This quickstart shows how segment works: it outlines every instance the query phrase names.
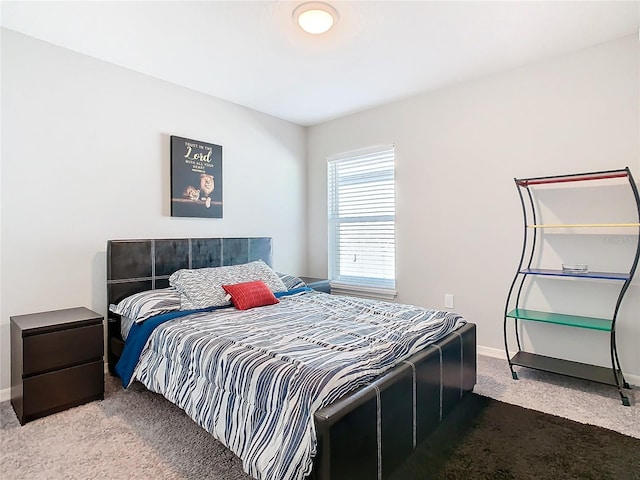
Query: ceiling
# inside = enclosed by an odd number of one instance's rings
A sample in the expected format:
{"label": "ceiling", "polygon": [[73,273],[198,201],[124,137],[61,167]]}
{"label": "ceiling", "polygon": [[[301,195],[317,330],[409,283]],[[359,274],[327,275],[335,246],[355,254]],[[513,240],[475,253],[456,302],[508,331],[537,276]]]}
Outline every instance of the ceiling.
{"label": "ceiling", "polygon": [[410,96],[545,59],[639,32],[640,24],[640,1],[627,2],[611,1],[505,1],[499,2],[463,1],[331,1],[341,18],[329,33],[317,36],[305,33],[293,22],[292,11],[302,1],[126,1],[42,2],[1,1],[1,26],[126,68],[260,111],[298,124],[308,126]]}

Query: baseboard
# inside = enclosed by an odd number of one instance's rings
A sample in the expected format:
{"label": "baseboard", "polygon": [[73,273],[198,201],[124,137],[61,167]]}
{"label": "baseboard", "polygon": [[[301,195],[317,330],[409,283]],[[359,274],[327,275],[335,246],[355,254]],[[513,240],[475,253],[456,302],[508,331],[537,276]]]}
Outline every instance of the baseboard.
{"label": "baseboard", "polygon": [[[491,357],[496,358],[506,359],[505,352],[503,349],[499,349],[478,345],[477,346],[477,353],[483,355]],[[515,354],[515,352],[512,353]]]}
{"label": "baseboard", "polygon": [[[499,349],[478,345],[477,348],[477,353],[486,356],[495,358],[506,359],[505,351],[503,349]],[[629,374],[625,372],[624,375],[627,382],[631,385],[636,386],[640,386],[640,375]],[[510,352],[511,357],[517,352]]]}

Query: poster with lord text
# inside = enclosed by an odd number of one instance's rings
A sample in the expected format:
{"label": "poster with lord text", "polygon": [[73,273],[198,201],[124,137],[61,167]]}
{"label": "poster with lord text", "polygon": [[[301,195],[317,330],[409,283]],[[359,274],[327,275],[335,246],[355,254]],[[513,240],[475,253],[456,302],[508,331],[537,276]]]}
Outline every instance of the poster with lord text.
{"label": "poster with lord text", "polygon": [[171,216],[180,217],[223,218],[222,170],[222,146],[175,136],[171,136]]}

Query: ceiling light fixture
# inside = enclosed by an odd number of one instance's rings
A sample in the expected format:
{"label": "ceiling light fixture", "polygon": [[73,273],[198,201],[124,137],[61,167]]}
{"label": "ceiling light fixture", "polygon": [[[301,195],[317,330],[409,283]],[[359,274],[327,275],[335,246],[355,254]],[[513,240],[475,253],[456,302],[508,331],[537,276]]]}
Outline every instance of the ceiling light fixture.
{"label": "ceiling light fixture", "polygon": [[326,32],[338,21],[338,13],[336,9],[330,5],[323,2],[306,2],[296,7],[293,12],[293,17],[303,30],[311,34],[321,34]]}

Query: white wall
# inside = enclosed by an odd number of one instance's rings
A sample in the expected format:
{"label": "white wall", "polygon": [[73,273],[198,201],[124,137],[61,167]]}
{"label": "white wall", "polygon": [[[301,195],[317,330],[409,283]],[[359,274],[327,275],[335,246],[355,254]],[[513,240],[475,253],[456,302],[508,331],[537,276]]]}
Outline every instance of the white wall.
{"label": "white wall", "polygon": [[[10,387],[9,316],[82,305],[106,315],[106,245],[107,239],[214,236],[270,236],[274,238],[274,268],[293,273],[306,274],[306,128],[139,74],[3,29],[2,34],[2,132],[1,221],[0,390]],[[170,218],[169,135],[176,135],[223,145],[224,199],[224,219]]]}
{"label": "white wall", "polygon": [[[632,36],[549,61],[447,88],[309,128],[309,196],[309,273],[318,276],[327,275],[326,184],[326,158],[333,154],[380,144],[395,143],[397,164],[397,301],[443,309],[445,292],[455,295],[455,310],[478,325],[478,345],[503,351],[503,315],[506,296],[518,264],[522,242],[522,213],[513,178],[613,169],[629,166],[638,181],[640,177],[639,126],[639,48],[637,36]],[[599,365],[610,365],[607,333],[538,324],[528,329],[527,347],[534,351]],[[612,315],[615,298],[599,298],[600,287],[611,295],[611,285],[585,282],[567,298],[563,294],[576,286],[560,279],[542,294],[531,293],[534,308],[556,308],[563,313]],[[622,305],[618,325],[619,352],[623,368],[637,380],[640,376],[640,276],[639,272]],[[592,265],[608,263],[630,265],[629,254],[635,252],[629,236],[614,234],[587,237],[587,242],[606,249],[605,258],[592,259]],[[607,205],[610,212],[622,209],[633,215],[628,203],[619,203],[619,195]],[[585,207],[577,203],[569,213],[583,218]]]}

